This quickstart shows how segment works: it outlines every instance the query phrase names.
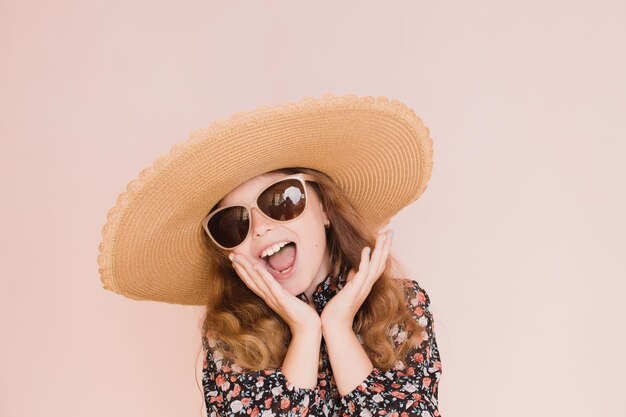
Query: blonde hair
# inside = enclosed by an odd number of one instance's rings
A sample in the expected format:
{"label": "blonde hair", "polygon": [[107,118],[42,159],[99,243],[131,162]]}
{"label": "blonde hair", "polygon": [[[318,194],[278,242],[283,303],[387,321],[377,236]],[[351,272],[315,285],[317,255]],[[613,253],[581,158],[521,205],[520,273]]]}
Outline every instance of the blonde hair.
{"label": "blonde hair", "polygon": [[[274,369],[282,366],[292,336],[289,326],[263,300],[247,287],[232,267],[225,251],[218,247],[205,235],[211,256],[215,261],[214,275],[208,278],[212,284],[207,295],[206,313],[202,328],[203,335],[214,340],[224,355],[224,363],[231,362],[250,370]],[[390,369],[396,361],[403,359],[411,347],[419,345],[422,339],[424,329],[416,323],[406,305],[407,299],[405,291],[396,278],[406,278],[404,270],[389,253],[384,271],[373,286],[369,295],[356,314],[353,326],[355,334],[360,335],[364,349],[375,366],[385,370]],[[358,270],[362,249],[366,246],[374,248],[376,231],[367,228],[363,219],[339,187],[324,173],[310,168],[294,167],[267,172],[288,174],[305,173],[314,177],[315,181],[306,183],[318,196],[330,220],[330,227],[326,228],[326,241],[329,251],[333,280],[344,268]],[[398,324],[407,332],[407,338],[397,346],[391,338],[391,329]],[[321,356],[317,367],[321,371]],[[268,339],[267,334],[277,335]]]}

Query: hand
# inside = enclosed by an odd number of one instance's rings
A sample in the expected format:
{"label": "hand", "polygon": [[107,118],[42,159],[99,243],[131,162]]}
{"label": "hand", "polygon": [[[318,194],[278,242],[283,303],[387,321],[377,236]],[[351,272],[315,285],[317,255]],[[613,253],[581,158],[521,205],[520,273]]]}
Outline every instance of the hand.
{"label": "hand", "polygon": [[293,334],[300,331],[317,329],[321,329],[321,320],[316,310],[310,305],[304,302],[284,289],[266,269],[260,262],[251,263],[243,254],[234,255],[232,252],[229,256],[233,262],[232,264],[238,274],[247,286],[255,293],[264,300],[270,308],[283,318],[290,328]]}
{"label": "hand", "polygon": [[358,273],[351,269],[346,279],[346,283],[342,289],[326,304],[321,316],[322,328],[325,326],[337,326],[346,329],[352,329],[354,318],[358,310],[369,294],[374,284],[385,269],[387,259],[393,235],[393,231],[390,230],[385,232],[379,232],[376,239],[375,248],[370,259],[369,247],[365,247],[362,251],[360,264]]}

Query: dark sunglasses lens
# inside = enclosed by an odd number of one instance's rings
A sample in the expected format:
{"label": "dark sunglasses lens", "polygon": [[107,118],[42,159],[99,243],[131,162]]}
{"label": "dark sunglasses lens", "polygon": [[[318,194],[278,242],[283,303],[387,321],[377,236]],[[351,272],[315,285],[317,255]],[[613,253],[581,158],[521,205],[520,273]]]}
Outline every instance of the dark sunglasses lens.
{"label": "dark sunglasses lens", "polygon": [[267,188],[258,198],[257,203],[260,209],[268,216],[277,221],[287,221],[295,218],[302,214],[306,205],[305,191],[302,182],[296,179],[289,179],[277,183]]}
{"label": "dark sunglasses lens", "polygon": [[213,238],[221,245],[228,248],[237,246],[244,241],[248,233],[249,225],[249,216],[246,208],[241,206],[236,206],[223,209],[210,218],[207,224],[207,227]]}

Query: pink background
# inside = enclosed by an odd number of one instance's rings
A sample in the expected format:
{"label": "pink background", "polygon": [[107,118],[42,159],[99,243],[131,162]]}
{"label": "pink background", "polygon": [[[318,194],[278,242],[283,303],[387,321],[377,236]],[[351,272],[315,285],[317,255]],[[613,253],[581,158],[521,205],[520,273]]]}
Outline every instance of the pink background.
{"label": "pink background", "polygon": [[142,169],[194,130],[235,112],[326,93],[388,96],[409,104],[430,128],[435,144],[435,168],[427,191],[419,201],[403,210],[389,226],[396,231],[393,251],[430,295],[444,368],[439,397],[442,416],[558,416],[626,415],[622,392],[626,373],[623,298],[625,283],[624,113],[626,109],[625,5],[624,1],[401,1],[233,2],[75,1],[2,0],[0,7],[1,262],[0,416],[202,416],[199,347],[201,308],[133,301],[102,289],[96,263],[101,229],[116,197]]}

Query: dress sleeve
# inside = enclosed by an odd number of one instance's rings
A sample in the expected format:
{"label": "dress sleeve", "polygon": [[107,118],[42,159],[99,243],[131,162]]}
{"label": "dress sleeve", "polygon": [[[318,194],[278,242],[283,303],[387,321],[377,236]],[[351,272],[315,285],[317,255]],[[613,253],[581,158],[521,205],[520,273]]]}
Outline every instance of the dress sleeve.
{"label": "dress sleeve", "polygon": [[[387,413],[395,413],[400,417],[420,416],[427,417],[440,417],[438,406],[438,385],[442,370],[440,356],[436,341],[434,321],[430,308],[430,299],[426,292],[412,279],[401,279],[407,295],[407,305],[416,321],[427,331],[420,345],[411,347],[405,357],[406,367],[399,360],[388,372],[375,367],[362,383],[353,390],[341,398],[341,408],[340,415],[345,417],[374,415],[383,410]],[[395,326],[390,332],[396,345],[404,341],[408,335],[403,329]]]}
{"label": "dress sleeve", "polygon": [[240,415],[254,417],[268,410],[273,417],[288,416],[304,416],[311,414],[310,410],[316,408],[319,404],[318,386],[314,389],[299,388],[290,383],[282,372],[282,368],[270,369],[258,371],[243,371],[241,367],[236,364],[226,364],[221,351],[213,341],[203,337],[203,346],[205,354],[203,366],[203,384],[205,401],[208,417]]}

